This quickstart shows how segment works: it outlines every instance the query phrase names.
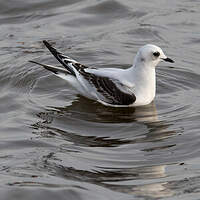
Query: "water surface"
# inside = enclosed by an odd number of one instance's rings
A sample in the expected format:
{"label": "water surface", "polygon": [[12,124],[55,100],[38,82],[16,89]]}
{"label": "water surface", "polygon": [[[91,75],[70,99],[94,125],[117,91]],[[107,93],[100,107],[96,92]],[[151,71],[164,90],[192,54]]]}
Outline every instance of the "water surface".
{"label": "water surface", "polygon": [[[103,199],[132,200],[161,199],[172,200],[181,199],[188,200],[199,199],[200,191],[200,169],[199,165],[200,145],[200,108],[199,104],[200,98],[199,92],[200,88],[200,47],[200,21],[200,2],[189,0],[162,1],[98,0],[67,0],[17,1],[0,1],[0,24],[1,28],[0,37],[0,91],[0,117],[1,121],[0,132],[0,193],[2,199],[65,199],[76,200]],[[162,47],[166,54],[175,60],[175,64],[161,63],[157,69],[157,95],[155,101],[147,106],[135,108],[110,108],[77,95],[67,83],[41,68],[27,61],[36,60],[45,63],[59,65],[41,42],[46,39],[63,52],[86,65],[100,67],[129,67],[139,47],[147,43],[152,43]]]}

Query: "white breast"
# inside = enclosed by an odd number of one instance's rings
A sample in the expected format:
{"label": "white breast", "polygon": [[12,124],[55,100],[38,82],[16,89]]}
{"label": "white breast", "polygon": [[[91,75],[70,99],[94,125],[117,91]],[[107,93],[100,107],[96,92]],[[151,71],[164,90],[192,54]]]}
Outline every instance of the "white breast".
{"label": "white breast", "polygon": [[134,85],[135,85],[134,89],[134,93],[136,97],[136,101],[133,106],[137,106],[146,105],[152,102],[155,97],[156,89],[156,83],[155,68],[149,67],[145,67],[145,65],[143,70],[139,69],[138,71],[136,68],[133,74],[134,74],[133,80],[134,78]]}

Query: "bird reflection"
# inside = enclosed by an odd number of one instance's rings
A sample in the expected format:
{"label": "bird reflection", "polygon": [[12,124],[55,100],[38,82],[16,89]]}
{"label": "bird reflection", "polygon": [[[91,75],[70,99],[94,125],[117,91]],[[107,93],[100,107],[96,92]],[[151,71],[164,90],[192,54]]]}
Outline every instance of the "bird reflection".
{"label": "bird reflection", "polygon": [[148,122],[155,122],[158,120],[157,117],[157,113],[156,108],[154,103],[152,103],[146,106],[140,107],[129,107],[121,108],[107,107],[97,102],[92,101],[87,99],[83,97],[79,97],[79,101],[74,101],[71,106],[60,108],[62,107],[53,107],[59,111],[57,112],[68,112],[73,111],[73,114],[87,114],[87,117],[84,116],[84,120],[106,123],[126,123],[135,121]]}
{"label": "bird reflection", "polygon": [[104,170],[94,171],[88,171],[84,170],[76,169],[72,167],[66,167],[59,165],[55,165],[49,161],[50,168],[53,168],[54,172],[54,176],[65,178],[67,180],[77,181],[81,183],[82,182],[86,182],[104,187],[111,190],[123,193],[140,197],[152,197],[157,198],[168,197],[173,196],[175,192],[172,190],[171,183],[166,182],[161,180],[167,176],[165,172],[166,165],[150,166],[145,166],[129,168],[115,169]]}
{"label": "bird reflection", "polygon": [[[117,147],[123,148],[123,145],[146,144],[141,148],[136,150],[144,153],[144,155],[150,152],[159,151],[164,149],[168,149],[176,145],[174,144],[166,143],[158,145],[157,141],[163,141],[167,138],[176,134],[177,132],[168,128],[172,125],[160,120],[154,103],[144,107],[128,108],[118,108],[106,107],[102,105],[81,97],[78,101],[74,101],[71,106],[65,107],[49,107],[46,111],[37,114],[39,121],[31,126],[34,130],[34,133],[46,138],[49,137],[56,138],[66,142],[66,145],[59,146],[59,152],[68,156],[68,150],[76,156],[78,148],[78,153],[86,151],[86,146],[88,152],[95,157],[96,146],[109,152],[112,148]],[[98,166],[94,158],[93,163],[99,170],[90,171],[77,169],[70,163],[60,164],[52,162],[50,155],[45,164],[54,169],[55,176],[61,176],[67,179],[79,181],[85,181],[96,184],[115,191],[132,194],[140,196],[155,197],[159,198],[171,196],[173,192],[165,182],[161,182],[160,179],[166,177],[165,164],[151,165],[150,162],[144,160],[143,162],[138,161],[136,165],[132,164],[124,168],[120,168],[117,164],[113,164],[111,158],[110,162],[113,167],[106,168],[106,163],[102,166]],[[134,127],[139,127],[139,134],[133,135],[138,129]],[[126,127],[128,127],[129,135],[126,135]],[[123,164],[123,158],[120,162],[120,154],[118,162]],[[148,180],[156,180],[149,183]],[[123,184],[124,181],[129,181],[125,184]],[[102,163],[105,161],[102,158]],[[145,157],[148,159],[148,155]],[[104,151],[104,156],[106,156]]]}

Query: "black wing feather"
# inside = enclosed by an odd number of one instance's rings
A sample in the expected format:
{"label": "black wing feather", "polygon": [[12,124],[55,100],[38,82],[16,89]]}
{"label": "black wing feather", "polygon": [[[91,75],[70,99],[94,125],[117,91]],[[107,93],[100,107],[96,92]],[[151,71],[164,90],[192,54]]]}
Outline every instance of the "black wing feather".
{"label": "black wing feather", "polygon": [[79,68],[79,71],[84,78],[94,85],[99,93],[104,96],[106,100],[103,100],[107,103],[114,105],[128,105],[132,104],[136,101],[136,97],[132,92],[132,94],[121,91],[111,79],[107,77],[98,76],[87,72],[86,73],[84,69],[80,70]]}
{"label": "black wing feather", "polygon": [[43,42],[44,44],[55,57],[71,74],[75,76],[75,72],[67,65],[70,63],[72,63],[72,59],[69,57],[65,55],[58,51],[54,48],[45,40]]}
{"label": "black wing feather", "polygon": [[101,95],[105,97],[105,102],[109,104],[116,105],[128,105],[132,104],[136,101],[136,97],[132,92],[132,94],[121,91],[116,85],[110,78],[106,77],[99,76],[91,73],[86,72],[85,70],[87,67],[73,60],[69,57],[59,52],[54,48],[46,41],[44,40],[43,42],[45,45],[49,50],[55,57],[72,75],[76,76],[75,72],[73,71],[69,65],[69,64],[73,65],[74,68],[89,82],[94,85],[97,90]]}

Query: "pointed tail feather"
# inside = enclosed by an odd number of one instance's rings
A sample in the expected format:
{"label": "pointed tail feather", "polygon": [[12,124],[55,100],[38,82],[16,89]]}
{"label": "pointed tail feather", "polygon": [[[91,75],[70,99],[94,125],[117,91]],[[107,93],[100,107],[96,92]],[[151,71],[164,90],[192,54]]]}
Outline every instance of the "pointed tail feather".
{"label": "pointed tail feather", "polygon": [[69,64],[72,63],[77,63],[76,61],[65,55],[58,51],[54,48],[45,40],[43,42],[44,44],[48,49],[55,57],[68,71],[70,71],[71,74],[75,76],[76,76],[74,72],[70,66]]}
{"label": "pointed tail feather", "polygon": [[40,63],[39,63],[35,61],[28,61],[30,62],[41,66],[57,75],[59,75],[60,73],[63,74],[68,75],[71,73],[69,72],[65,69],[58,67],[53,66]]}

